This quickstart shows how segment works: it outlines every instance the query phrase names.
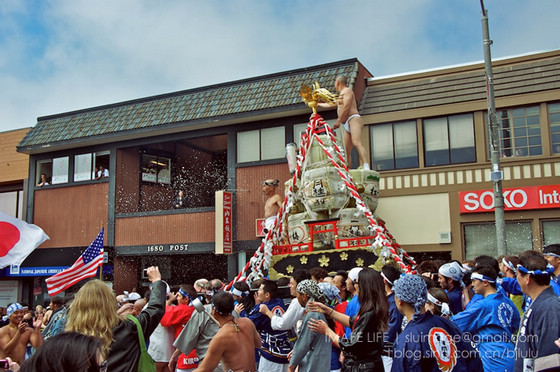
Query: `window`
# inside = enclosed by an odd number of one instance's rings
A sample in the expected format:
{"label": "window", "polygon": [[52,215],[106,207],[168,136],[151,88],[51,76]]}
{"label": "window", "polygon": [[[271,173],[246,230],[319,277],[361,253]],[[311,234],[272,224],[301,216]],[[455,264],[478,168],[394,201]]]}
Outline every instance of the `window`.
{"label": "window", "polygon": [[543,242],[545,246],[551,244],[557,244],[560,240],[560,220],[550,220],[548,221],[542,221],[542,226]]}
{"label": "window", "polygon": [[308,125],[308,123],[303,123],[299,124],[295,124],[293,127],[293,141],[296,145],[298,150],[301,144],[301,139],[303,134],[306,130]]}
{"label": "window", "polygon": [[542,155],[542,147],[540,125],[539,106],[532,106],[519,108],[502,110],[497,113],[501,120],[500,133],[501,148],[503,156],[508,157],[520,157]]}
{"label": "window", "polygon": [[424,134],[425,162],[426,166],[432,166],[467,163],[476,161],[475,154],[475,144],[473,120],[472,114],[457,115],[430,119],[425,119],[423,125]]}
{"label": "window", "polygon": [[[124,172],[116,180],[116,199],[115,212],[118,214],[170,210],[178,208],[179,212],[196,208],[212,208],[215,204],[215,191],[226,189],[228,181],[227,153],[228,135],[219,135],[176,140],[118,149],[117,154],[122,160],[120,164]],[[174,203],[181,190],[183,195],[181,203]]]}
{"label": "window", "polygon": [[407,121],[407,122],[383,124],[370,126],[370,135],[372,154],[372,162],[376,170],[388,170],[395,169],[414,168],[419,166],[416,123],[415,121]]}
{"label": "window", "polygon": [[19,190],[15,190],[17,191],[0,192],[0,211],[17,218],[22,218],[23,208],[23,191]]}
{"label": "window", "polygon": [[[41,160],[37,161],[36,172],[36,180],[35,184],[41,187],[52,184],[52,159],[48,159],[46,160]],[[42,178],[44,174],[44,180]]]}
{"label": "window", "polygon": [[54,158],[52,161],[52,184],[68,183],[69,162],[69,158],[67,155],[66,157]]}
{"label": "window", "polygon": [[171,159],[164,157],[143,154],[142,159],[142,181],[146,182],[166,184],[171,184]]}
{"label": "window", "polygon": [[[46,185],[68,183],[69,161],[69,156],[57,158],[42,160],[37,161],[36,176],[36,185],[41,187]],[[42,180],[42,175],[44,175],[45,180]]]}
{"label": "window", "polygon": [[100,166],[102,166],[105,174],[108,174],[109,164],[109,151],[103,151],[103,152],[79,154],[74,156],[74,182],[87,181],[95,179]]}
{"label": "window", "polygon": [[549,116],[550,132],[551,136],[552,154],[560,154],[560,103],[557,103],[548,105]]}
{"label": "window", "polygon": [[[308,125],[308,123],[301,123],[299,124],[294,124],[293,127],[293,141],[296,145],[298,149],[299,148],[303,134],[306,130]],[[337,119],[333,119],[329,120],[325,120],[328,125],[332,128],[336,120]],[[341,137],[337,137],[337,143],[339,147],[343,150],[343,145]],[[338,130],[334,130],[335,134],[338,134]]]}
{"label": "window", "polygon": [[[498,257],[497,248],[497,240],[495,227],[495,223],[484,223],[480,224],[465,224],[464,229],[465,247],[466,259],[471,260],[480,255],[489,255],[494,257]],[[532,231],[530,222],[506,222],[506,226],[507,254],[517,255],[522,252],[532,248]]]}
{"label": "window", "polygon": [[237,162],[239,163],[284,158],[285,154],[285,127],[274,127],[259,130],[240,132],[237,135]]}

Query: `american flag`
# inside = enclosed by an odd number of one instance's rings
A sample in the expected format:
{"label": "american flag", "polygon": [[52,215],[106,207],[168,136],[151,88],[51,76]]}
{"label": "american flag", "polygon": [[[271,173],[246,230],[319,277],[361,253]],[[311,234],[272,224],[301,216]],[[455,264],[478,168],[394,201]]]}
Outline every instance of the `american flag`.
{"label": "american flag", "polygon": [[97,272],[97,269],[103,260],[103,240],[104,228],[102,228],[98,235],[91,244],[76,261],[71,267],[46,279],[47,288],[49,296],[53,296],[65,290],[83,279],[95,276]]}

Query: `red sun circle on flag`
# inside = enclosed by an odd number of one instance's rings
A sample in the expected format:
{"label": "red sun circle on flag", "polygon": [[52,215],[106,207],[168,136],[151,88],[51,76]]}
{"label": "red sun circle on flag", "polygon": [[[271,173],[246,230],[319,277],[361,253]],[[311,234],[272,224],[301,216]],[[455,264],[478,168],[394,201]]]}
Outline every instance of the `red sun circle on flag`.
{"label": "red sun circle on flag", "polygon": [[6,222],[0,221],[0,257],[6,256],[13,247],[17,244],[20,239],[20,232],[18,228],[14,225],[10,223]]}

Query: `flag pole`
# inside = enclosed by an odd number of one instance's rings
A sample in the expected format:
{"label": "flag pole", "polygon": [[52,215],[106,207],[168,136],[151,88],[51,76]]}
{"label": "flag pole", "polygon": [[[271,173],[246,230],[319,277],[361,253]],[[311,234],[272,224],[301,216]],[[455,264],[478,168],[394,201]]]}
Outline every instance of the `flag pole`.
{"label": "flag pole", "polygon": [[[99,278],[102,282],[103,280],[103,261],[102,259],[100,266],[100,271]],[[101,223],[101,229],[105,226],[103,225],[105,224]],[[104,240],[103,242],[103,253],[104,251]],[[104,239],[104,236],[103,237]]]}

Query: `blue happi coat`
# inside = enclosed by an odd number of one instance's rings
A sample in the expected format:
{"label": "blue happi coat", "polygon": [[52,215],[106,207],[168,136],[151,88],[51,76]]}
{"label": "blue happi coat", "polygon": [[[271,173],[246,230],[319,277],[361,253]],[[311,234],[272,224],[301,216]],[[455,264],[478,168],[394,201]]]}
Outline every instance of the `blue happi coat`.
{"label": "blue happi coat", "polygon": [[451,319],[462,331],[469,334],[473,343],[478,350],[480,354],[485,371],[513,371],[514,366],[515,352],[513,340],[513,335],[517,332],[520,321],[520,315],[514,303],[507,297],[498,291],[497,293],[489,294],[473,304],[461,313],[454,315]]}
{"label": "blue happi coat", "polygon": [[[284,330],[273,330],[271,326],[271,320],[267,315],[261,314],[258,310],[260,304],[256,304],[254,308],[249,313],[248,318],[252,320],[257,330],[261,337],[261,356],[270,361],[277,363],[284,364],[288,364],[288,354],[291,350],[291,346],[288,335],[288,331]],[[263,303],[271,310],[273,314],[282,316],[286,309],[284,303],[281,298],[275,298]]]}
{"label": "blue happi coat", "polygon": [[477,351],[464,339],[461,331],[454,323],[447,319],[433,315],[428,310],[425,313],[414,317],[397,337],[393,348],[393,362],[391,372],[439,372],[443,370],[451,372],[482,371],[482,364]]}

